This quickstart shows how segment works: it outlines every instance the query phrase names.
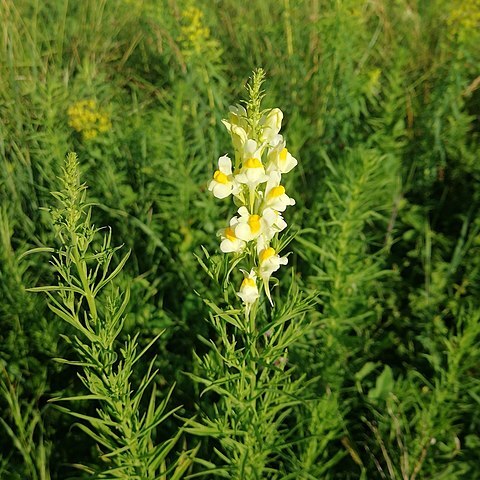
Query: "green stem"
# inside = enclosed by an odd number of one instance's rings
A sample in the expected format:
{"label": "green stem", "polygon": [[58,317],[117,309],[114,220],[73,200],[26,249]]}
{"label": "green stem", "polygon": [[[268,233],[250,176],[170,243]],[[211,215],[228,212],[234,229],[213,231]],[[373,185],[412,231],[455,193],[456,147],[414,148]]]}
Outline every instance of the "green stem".
{"label": "green stem", "polygon": [[86,262],[80,258],[78,247],[75,246],[72,250],[72,255],[81,281],[85,296],[90,312],[92,319],[95,323],[98,317],[96,305],[95,298],[89,284],[86,271],[87,271]]}
{"label": "green stem", "polygon": [[250,189],[249,192],[249,200],[250,208],[250,212],[252,215],[254,211],[255,197],[255,189]]}

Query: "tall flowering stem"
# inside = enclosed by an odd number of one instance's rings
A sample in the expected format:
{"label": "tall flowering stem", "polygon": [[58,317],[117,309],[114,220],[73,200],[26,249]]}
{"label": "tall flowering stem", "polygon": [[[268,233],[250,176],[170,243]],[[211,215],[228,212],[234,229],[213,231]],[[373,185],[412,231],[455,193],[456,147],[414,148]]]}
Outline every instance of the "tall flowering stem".
{"label": "tall flowering stem", "polygon": [[[223,291],[229,291],[227,282],[233,270],[244,277],[234,289],[243,307],[237,308],[226,297],[227,305],[221,308],[214,300],[206,300],[212,311],[210,319],[218,338],[209,342],[211,349],[208,354],[198,358],[199,374],[190,374],[194,380],[205,387],[200,396],[200,416],[190,421],[187,432],[209,438],[207,447],[210,458],[212,447],[218,455],[218,464],[210,463],[210,472],[225,478],[269,478],[272,471],[284,462],[284,455],[293,436],[291,425],[297,423],[295,413],[302,403],[305,382],[288,363],[288,348],[306,333],[307,317],[312,305],[311,299],[303,298],[292,276],[287,293],[273,305],[270,287],[272,276],[288,259],[280,255],[281,245],[286,242],[277,237],[287,226],[282,213],[296,202],[288,196],[282,183],[282,176],[297,166],[297,160],[288,152],[284,138],[280,133],[283,114],[278,108],[261,110],[263,70],[256,70],[248,86],[249,101],[231,108],[228,117],[222,122],[232,136],[233,155],[222,155],[219,160],[208,189],[219,199],[232,198],[238,210],[219,232],[221,252],[229,256],[228,261],[203,266],[212,279],[224,278]],[[262,298],[265,294],[273,308],[263,308]]]}
{"label": "tall flowering stem", "polygon": [[244,278],[237,293],[243,303],[245,313],[250,325],[250,329],[254,329],[254,310],[263,290],[271,303],[270,281],[273,273],[289,262],[286,256],[280,257],[278,250],[278,234],[288,226],[282,215],[287,207],[295,204],[295,200],[288,196],[282,183],[282,175],[289,173],[298,163],[286,148],[286,141],[280,133],[283,116],[282,111],[277,108],[262,110],[261,105],[263,94],[261,89],[265,74],[261,68],[254,72],[248,87],[249,98],[245,106],[239,105],[230,107],[229,117],[222,122],[231,135],[234,151],[233,161],[227,154],[218,158],[218,166],[208,187],[215,197],[222,199],[232,196],[238,212],[219,233],[221,239],[220,248],[222,252],[242,257],[242,262],[236,262],[244,274]]}

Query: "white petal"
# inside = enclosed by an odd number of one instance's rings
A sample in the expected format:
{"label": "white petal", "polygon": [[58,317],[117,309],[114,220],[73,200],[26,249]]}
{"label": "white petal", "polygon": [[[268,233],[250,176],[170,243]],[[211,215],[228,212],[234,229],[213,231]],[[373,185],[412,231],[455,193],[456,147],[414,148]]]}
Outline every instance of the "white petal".
{"label": "white petal", "polygon": [[279,231],[281,231],[287,227],[287,224],[283,218],[279,214],[277,221],[275,222],[275,226],[277,227]]}
{"label": "white petal", "polygon": [[217,184],[213,186],[212,192],[215,197],[221,199],[228,197],[232,192],[232,185],[231,183],[227,184],[223,184],[217,182]]}
{"label": "white petal", "polygon": [[235,125],[231,125],[231,131],[232,135],[238,137],[238,139],[241,143],[243,146],[248,141],[248,137],[247,134],[243,128],[239,126]]}
{"label": "white petal", "polygon": [[250,226],[246,223],[239,223],[235,228],[235,236],[238,238],[247,242],[253,239],[254,237],[252,234]]}
{"label": "white petal", "polygon": [[249,139],[246,142],[244,150],[245,154],[245,157],[248,158],[255,157],[256,151],[257,153],[257,143],[255,140]]}
{"label": "white petal", "polygon": [[220,250],[224,253],[230,253],[237,252],[241,251],[244,247],[246,243],[238,239],[234,240],[233,241],[226,238],[226,239],[222,240],[221,244],[220,245]]}
{"label": "white petal", "polygon": [[280,130],[283,117],[283,114],[281,110],[277,108],[273,108],[263,120],[262,140],[270,143],[276,136]]}
{"label": "white petal", "polygon": [[224,239],[220,244],[220,250],[224,253],[230,253],[235,250],[232,249],[232,243],[230,240],[226,239]]}
{"label": "white petal", "polygon": [[249,216],[249,212],[247,208],[245,206],[241,206],[238,210],[238,212],[241,217],[248,216]]}
{"label": "white petal", "polygon": [[277,218],[277,215],[275,211],[271,208],[265,208],[262,215],[262,219],[269,225],[273,225]]}
{"label": "white petal", "polygon": [[282,162],[279,158],[279,162],[280,170],[283,173],[289,173],[296,165],[297,167],[298,161],[289,153],[287,153],[287,158]]}
{"label": "white petal", "polygon": [[232,164],[231,159],[227,156],[229,155],[223,155],[225,156],[221,156],[218,160],[218,163],[219,171],[223,173],[228,176],[232,174]]}
{"label": "white petal", "polygon": [[272,171],[269,175],[269,180],[267,184],[266,191],[266,192],[268,196],[268,191],[277,186],[279,186],[281,180],[281,176],[280,172],[276,171]]}
{"label": "white petal", "polygon": [[257,244],[256,248],[257,250],[257,254],[258,254],[263,250],[267,248],[268,248],[269,244],[267,239],[266,239],[264,235],[260,235],[257,239]]}
{"label": "white petal", "polygon": [[280,150],[284,148],[285,144],[285,142],[282,135],[280,134],[278,134],[271,140],[270,145],[274,148],[279,148],[281,144],[281,146]]}

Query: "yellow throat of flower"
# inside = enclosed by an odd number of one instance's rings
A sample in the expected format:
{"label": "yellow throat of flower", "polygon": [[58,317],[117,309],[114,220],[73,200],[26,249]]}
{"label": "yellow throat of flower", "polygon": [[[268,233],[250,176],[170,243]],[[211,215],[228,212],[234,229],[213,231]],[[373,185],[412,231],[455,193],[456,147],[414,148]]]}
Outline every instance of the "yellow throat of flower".
{"label": "yellow throat of flower", "polygon": [[258,158],[249,158],[243,163],[244,168],[262,168],[263,166],[261,162]]}
{"label": "yellow throat of flower", "polygon": [[280,153],[279,155],[280,159],[282,162],[286,161],[288,153],[288,152],[287,148],[283,148]]}
{"label": "yellow throat of flower", "polygon": [[237,238],[232,228],[231,227],[227,227],[225,230],[224,234],[225,238],[231,241],[233,241],[237,240]]}
{"label": "yellow throat of flower", "polygon": [[270,198],[276,198],[284,194],[285,194],[285,188],[281,185],[279,186],[274,187],[269,191],[268,196]]}
{"label": "yellow throat of flower", "polygon": [[242,280],[241,288],[251,287],[255,287],[256,285],[256,283],[254,279],[249,277],[245,277],[243,281]]}
{"label": "yellow throat of flower", "polygon": [[222,184],[226,184],[228,183],[228,179],[227,175],[222,172],[218,170],[216,170],[213,177],[215,181]]}
{"label": "yellow throat of flower", "polygon": [[275,255],[276,252],[275,251],[272,247],[268,247],[260,252],[259,257],[261,264],[269,258]]}
{"label": "yellow throat of flower", "polygon": [[250,228],[252,233],[255,234],[260,230],[261,226],[260,220],[260,216],[256,214],[250,216],[248,220],[248,224]]}

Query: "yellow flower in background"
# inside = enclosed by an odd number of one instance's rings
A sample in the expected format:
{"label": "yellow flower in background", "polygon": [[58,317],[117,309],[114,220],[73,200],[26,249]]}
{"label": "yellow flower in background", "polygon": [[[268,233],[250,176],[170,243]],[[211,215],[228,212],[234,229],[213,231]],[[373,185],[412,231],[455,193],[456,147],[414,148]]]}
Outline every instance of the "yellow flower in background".
{"label": "yellow flower in background", "polygon": [[97,137],[99,133],[103,133],[111,129],[111,122],[109,114],[103,110],[99,108],[96,101],[92,99],[77,101],[69,107],[67,111],[69,119],[68,124],[76,131],[82,135],[83,140],[90,140]]}
{"label": "yellow flower in background", "polygon": [[450,33],[458,35],[460,41],[465,41],[472,37],[477,37],[480,30],[480,0],[456,0],[449,3],[450,9],[447,22],[450,28]]}
{"label": "yellow flower in background", "polygon": [[210,29],[204,23],[204,13],[198,8],[194,6],[189,6],[182,13],[182,25],[179,40],[182,50],[183,55],[187,58],[194,56],[204,56],[213,61],[219,54],[220,46],[217,40],[211,38]]}

